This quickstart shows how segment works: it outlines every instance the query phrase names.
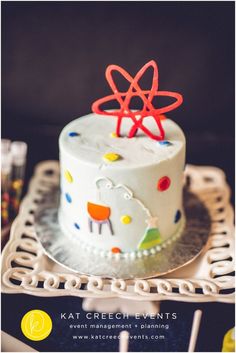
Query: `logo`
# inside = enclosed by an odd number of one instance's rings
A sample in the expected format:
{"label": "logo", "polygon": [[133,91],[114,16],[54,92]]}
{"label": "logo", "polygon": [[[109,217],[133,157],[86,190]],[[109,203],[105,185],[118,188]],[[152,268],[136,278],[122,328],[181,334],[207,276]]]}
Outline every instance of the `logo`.
{"label": "logo", "polygon": [[29,339],[33,341],[39,341],[43,340],[48,337],[51,332],[52,328],[52,321],[49,315],[45,312],[41,310],[31,310],[24,315],[21,322],[21,329],[24,335]]}

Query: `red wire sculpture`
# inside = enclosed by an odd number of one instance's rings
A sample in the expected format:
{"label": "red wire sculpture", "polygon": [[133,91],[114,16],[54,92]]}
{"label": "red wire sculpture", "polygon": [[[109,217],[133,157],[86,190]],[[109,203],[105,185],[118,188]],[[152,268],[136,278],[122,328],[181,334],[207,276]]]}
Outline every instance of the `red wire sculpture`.
{"label": "red wire sculpture", "polygon": [[[96,101],[92,105],[92,111],[98,114],[117,117],[118,119],[116,129],[117,136],[120,137],[120,132],[122,120],[124,118],[132,118],[133,124],[127,136],[130,138],[134,137],[139,129],[154,140],[164,140],[165,134],[161,121],[164,118],[162,114],[170,111],[181,105],[183,101],[182,95],[178,93],[167,91],[158,91],[158,68],[156,63],[152,60],[143,66],[138,72],[134,78],[124,69],[116,65],[109,65],[106,70],[106,78],[114,94],[107,96]],[[126,92],[119,92],[112,75],[114,71],[118,72],[131,84]],[[142,90],[139,85],[139,81],[145,73],[151,66],[153,69],[152,85],[150,90]],[[152,103],[152,101],[155,96],[164,96],[176,98],[175,102],[161,108],[155,108]],[[156,135],[147,128],[143,123],[144,118],[152,116],[156,122],[159,131],[159,135]],[[140,97],[143,102],[143,110],[133,111],[129,108],[132,97]],[[113,100],[117,100],[120,105],[120,109],[111,111],[107,111],[100,109],[101,105]]]}

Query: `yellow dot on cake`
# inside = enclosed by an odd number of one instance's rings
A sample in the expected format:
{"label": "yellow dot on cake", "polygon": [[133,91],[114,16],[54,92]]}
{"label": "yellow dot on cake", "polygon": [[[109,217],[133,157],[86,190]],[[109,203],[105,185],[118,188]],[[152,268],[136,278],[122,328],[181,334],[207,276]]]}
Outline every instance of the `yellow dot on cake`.
{"label": "yellow dot on cake", "polygon": [[131,223],[132,219],[129,215],[122,215],[120,219],[121,223],[126,224],[127,224]]}
{"label": "yellow dot on cake", "polygon": [[116,132],[112,132],[110,135],[110,137],[114,138],[118,138],[118,136]]}
{"label": "yellow dot on cake", "polygon": [[103,160],[107,162],[114,162],[120,159],[122,157],[118,154],[114,153],[107,153],[103,155]]}
{"label": "yellow dot on cake", "polygon": [[64,174],[65,177],[68,182],[71,183],[73,182],[73,178],[71,174],[67,169]]}

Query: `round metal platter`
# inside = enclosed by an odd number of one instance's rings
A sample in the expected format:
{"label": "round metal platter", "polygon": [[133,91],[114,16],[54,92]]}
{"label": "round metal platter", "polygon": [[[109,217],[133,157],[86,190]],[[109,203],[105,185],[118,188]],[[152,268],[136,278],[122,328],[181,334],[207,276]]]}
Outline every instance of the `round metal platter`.
{"label": "round metal platter", "polygon": [[68,236],[60,227],[58,221],[59,192],[58,188],[52,190],[47,194],[35,215],[35,223],[36,235],[43,247],[46,254],[55,261],[66,268],[81,274],[99,276],[107,278],[138,279],[155,277],[160,276],[175,270],[191,262],[199,255],[207,241],[210,232],[211,224],[211,220],[207,209],[196,195],[185,190],[184,195],[184,205],[186,220],[185,228],[182,234],[178,239],[156,254],[134,259],[110,259],[106,257],[102,258],[93,254],[81,247],[79,242],[70,242]]}

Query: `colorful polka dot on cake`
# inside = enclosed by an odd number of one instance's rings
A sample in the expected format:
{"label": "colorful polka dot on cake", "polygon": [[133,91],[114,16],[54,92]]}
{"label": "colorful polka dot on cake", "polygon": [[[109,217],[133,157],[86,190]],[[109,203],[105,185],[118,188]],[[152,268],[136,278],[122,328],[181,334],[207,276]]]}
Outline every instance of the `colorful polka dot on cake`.
{"label": "colorful polka dot on cake", "polygon": [[129,215],[125,215],[121,216],[120,220],[122,224],[127,224],[131,223],[132,219]]}
{"label": "colorful polka dot on cake", "polygon": [[103,160],[107,162],[114,162],[120,159],[122,157],[118,154],[114,153],[107,153],[103,155]]}
{"label": "colorful polka dot on cake", "polygon": [[74,223],[75,228],[79,230],[80,230],[80,227],[78,223]]}
{"label": "colorful polka dot on cake", "polygon": [[71,137],[75,137],[80,135],[76,132],[70,132],[67,134]]}
{"label": "colorful polka dot on cake", "polygon": [[170,141],[164,140],[162,141],[158,141],[158,143],[162,146],[169,146],[173,145]]}
{"label": "colorful polka dot on cake", "polygon": [[114,138],[118,138],[118,136],[116,132],[112,132],[110,135],[110,137]]}
{"label": "colorful polka dot on cake", "polygon": [[68,203],[72,203],[72,199],[69,193],[65,193],[65,196]]}
{"label": "colorful polka dot on cake", "polygon": [[65,177],[68,182],[71,183],[73,182],[73,178],[71,174],[67,169],[64,174]]}
{"label": "colorful polka dot on cake", "polygon": [[121,253],[121,249],[117,247],[114,247],[111,249],[112,253],[117,254],[117,253]]}
{"label": "colorful polka dot on cake", "polygon": [[180,220],[182,215],[180,210],[177,210],[176,215],[175,213],[174,223],[176,223]]}
{"label": "colorful polka dot on cake", "polygon": [[167,190],[170,186],[171,182],[170,178],[166,176],[163,177],[159,179],[157,184],[157,188],[159,191],[163,191]]}

